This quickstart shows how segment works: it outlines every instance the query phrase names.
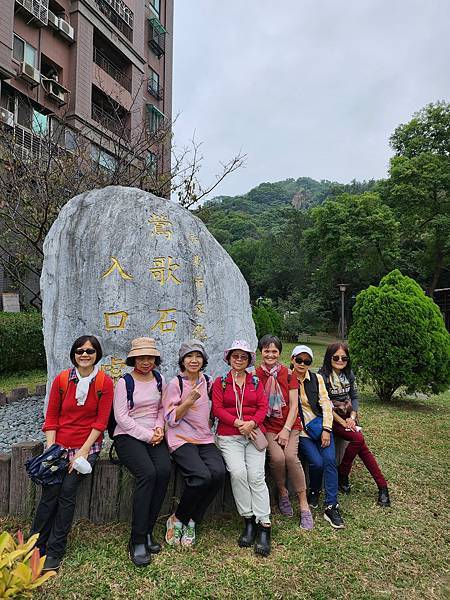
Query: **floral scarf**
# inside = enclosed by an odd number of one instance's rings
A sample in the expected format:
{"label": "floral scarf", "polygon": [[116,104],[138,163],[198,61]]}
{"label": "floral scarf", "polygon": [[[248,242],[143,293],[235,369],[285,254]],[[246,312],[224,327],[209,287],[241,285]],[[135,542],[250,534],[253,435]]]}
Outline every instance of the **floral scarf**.
{"label": "floral scarf", "polygon": [[269,417],[282,418],[282,407],[287,406],[283,396],[282,390],[278,382],[278,374],[281,369],[282,365],[278,364],[269,369],[262,362],[261,368],[268,377],[265,387],[265,392],[269,400],[269,405],[267,415]]}

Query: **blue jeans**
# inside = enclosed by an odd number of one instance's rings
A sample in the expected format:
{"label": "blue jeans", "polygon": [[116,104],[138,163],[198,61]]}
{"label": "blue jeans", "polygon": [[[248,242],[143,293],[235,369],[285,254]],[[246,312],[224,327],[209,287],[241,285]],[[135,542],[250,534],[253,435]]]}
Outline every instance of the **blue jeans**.
{"label": "blue jeans", "polygon": [[306,459],[309,469],[309,489],[313,491],[319,491],[322,486],[322,478],[324,479],[325,493],[325,505],[336,504],[338,500],[338,475],[335,456],[335,445],[332,433],[330,439],[330,446],[323,448],[321,446],[321,440],[315,441],[306,437],[300,436],[299,441],[299,453]]}

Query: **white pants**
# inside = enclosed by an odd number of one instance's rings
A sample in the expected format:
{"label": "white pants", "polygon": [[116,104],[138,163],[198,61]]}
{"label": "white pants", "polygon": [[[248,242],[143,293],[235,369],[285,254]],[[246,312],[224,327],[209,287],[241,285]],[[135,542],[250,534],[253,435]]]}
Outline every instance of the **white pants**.
{"label": "white pants", "polygon": [[268,489],[265,480],[265,463],[266,451],[260,451],[244,436],[238,435],[230,436],[217,436],[217,445],[221,451],[230,475],[232,490],[239,514],[244,517],[255,516],[257,522],[270,523],[270,502]]}

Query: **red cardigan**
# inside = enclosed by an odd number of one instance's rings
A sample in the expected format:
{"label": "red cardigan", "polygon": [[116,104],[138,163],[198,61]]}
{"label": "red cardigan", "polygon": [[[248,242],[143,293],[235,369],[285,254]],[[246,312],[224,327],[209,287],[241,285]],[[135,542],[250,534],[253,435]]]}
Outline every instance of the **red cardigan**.
{"label": "red cardigan", "polygon": [[[278,380],[286,405],[281,409],[282,415],[281,419],[273,416],[269,417],[266,417],[264,424],[268,432],[279,433],[285,424],[290,409],[289,402],[289,373],[287,369],[283,364],[278,375]],[[256,374],[260,380],[264,388],[265,388],[268,378],[268,376],[262,368],[258,367],[256,370]],[[293,430],[302,430],[301,418],[297,417],[292,427]]]}
{"label": "red cardigan", "polygon": [[[78,406],[75,398],[76,380],[69,379],[67,391],[60,407],[60,385],[58,376],[54,379],[51,389],[44,424],[41,430],[56,430],[56,443],[66,448],[81,448],[93,428],[103,432],[107,426],[113,399],[113,380],[106,374],[100,401],[95,392],[95,379],[91,382],[85,404],[82,406]],[[96,441],[101,442],[103,437],[102,433]]]}
{"label": "red cardigan", "polygon": [[[231,371],[225,378],[226,385],[224,390],[222,383],[222,379],[220,376],[214,381],[212,389],[212,397],[213,413],[219,420],[217,435],[240,435],[239,430],[233,425],[237,417],[236,404],[236,400],[233,388]],[[244,421],[254,420],[264,433],[265,431],[263,424],[268,408],[268,401],[261,383],[259,382],[255,389],[252,374],[247,373],[243,402],[242,417]]]}

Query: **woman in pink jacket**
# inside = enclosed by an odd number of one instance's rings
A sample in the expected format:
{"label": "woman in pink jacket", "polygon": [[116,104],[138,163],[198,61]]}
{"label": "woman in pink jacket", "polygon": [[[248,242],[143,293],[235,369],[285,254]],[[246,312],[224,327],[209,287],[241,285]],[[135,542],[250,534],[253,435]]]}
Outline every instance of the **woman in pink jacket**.
{"label": "woman in pink jacket", "polygon": [[134,367],[131,376],[134,389],[131,397],[127,397],[127,387],[124,378],[119,379],[115,389],[113,405],[117,425],[114,432],[114,439],[117,453],[121,463],[134,475],[136,482],[133,499],[131,535],[129,545],[130,558],[136,566],[144,566],[150,563],[152,553],[158,553],[162,548],[153,538],[153,529],[164,499],[170,476],[171,467],[169,454],[164,438],[164,423],[161,397],[164,380],[158,372],[155,377],[154,370],[161,362],[160,353],[155,344],[155,339],[142,337],[133,339],[131,349],[126,360],[126,365]]}

